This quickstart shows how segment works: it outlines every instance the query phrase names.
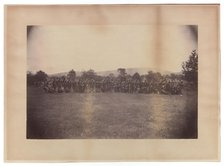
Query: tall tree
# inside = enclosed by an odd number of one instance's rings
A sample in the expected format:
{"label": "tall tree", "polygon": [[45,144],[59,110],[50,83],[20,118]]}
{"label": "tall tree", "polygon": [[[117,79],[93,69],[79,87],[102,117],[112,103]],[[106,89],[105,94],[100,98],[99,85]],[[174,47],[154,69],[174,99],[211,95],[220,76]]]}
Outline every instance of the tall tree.
{"label": "tall tree", "polygon": [[139,73],[138,72],[134,73],[134,75],[132,77],[133,80],[137,81],[141,81],[141,77]]}
{"label": "tall tree", "polygon": [[193,50],[187,61],[182,63],[182,72],[185,80],[191,83],[195,86],[197,85],[198,81],[198,54],[196,50]]}
{"label": "tall tree", "polygon": [[69,71],[68,75],[67,75],[69,80],[72,82],[75,82],[76,76],[76,72],[72,69],[73,70]]}
{"label": "tall tree", "polygon": [[118,68],[117,70],[119,74],[118,77],[120,80],[121,81],[125,81],[126,79],[126,74],[127,76],[126,69],[124,68]]}
{"label": "tall tree", "polygon": [[147,80],[150,81],[154,80],[154,72],[152,71],[148,71],[148,74],[146,76]]}
{"label": "tall tree", "polygon": [[127,73],[126,74],[126,69],[124,68],[118,68],[117,70],[119,74],[121,77],[125,77]]}

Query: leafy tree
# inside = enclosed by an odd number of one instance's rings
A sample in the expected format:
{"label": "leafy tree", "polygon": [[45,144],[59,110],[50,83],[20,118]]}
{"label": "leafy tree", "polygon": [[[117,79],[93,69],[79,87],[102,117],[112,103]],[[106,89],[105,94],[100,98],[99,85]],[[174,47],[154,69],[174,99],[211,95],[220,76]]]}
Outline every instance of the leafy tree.
{"label": "leafy tree", "polygon": [[182,63],[182,70],[183,76],[185,80],[191,83],[195,86],[197,85],[198,81],[198,55],[196,51],[197,50],[193,50],[187,61]]}
{"label": "leafy tree", "polygon": [[118,68],[117,70],[119,74],[118,77],[120,81],[125,81],[126,79],[126,74],[127,76],[126,69],[124,68]]}
{"label": "leafy tree", "polygon": [[171,79],[176,79],[176,75],[173,73],[171,73],[170,76]]}
{"label": "leafy tree", "polygon": [[132,75],[133,80],[137,81],[141,81],[141,77],[139,73],[137,72],[135,73],[134,73],[133,77]]}
{"label": "leafy tree", "polygon": [[69,71],[68,75],[67,75],[69,80],[72,82],[75,82],[76,76],[76,72],[72,69],[73,70]]}
{"label": "leafy tree", "polygon": [[85,71],[83,72],[81,77],[86,80],[92,80],[92,79],[96,80],[97,76],[95,72],[93,72],[95,71],[91,69],[87,71]]}
{"label": "leafy tree", "polygon": [[112,73],[111,72],[108,76],[111,78],[115,78],[115,75]]}
{"label": "leafy tree", "polygon": [[[172,79],[176,79],[181,80],[182,78],[182,74],[177,73],[179,74],[174,73],[170,73],[172,74],[168,75],[168,78]],[[165,77],[166,77],[166,76],[165,75]]]}
{"label": "leafy tree", "polygon": [[40,70],[40,71],[37,72],[34,77],[35,77],[35,81],[38,82],[43,82],[47,80],[48,75],[44,72]]}
{"label": "leafy tree", "polygon": [[148,71],[148,74],[146,76],[147,80],[150,81],[154,80],[154,72],[152,71]]}
{"label": "leafy tree", "polygon": [[154,74],[154,80],[159,81],[162,77],[161,73],[157,72],[155,73]]}
{"label": "leafy tree", "polygon": [[159,81],[162,77],[161,73],[158,72],[148,71],[148,74],[146,76],[147,80],[150,81]]}
{"label": "leafy tree", "polygon": [[119,74],[119,76],[124,77],[125,77],[127,73],[126,74],[126,69],[124,68],[118,68],[117,70]]}
{"label": "leafy tree", "polygon": [[114,74],[112,73],[111,72],[108,76],[109,80],[111,81],[115,81],[116,78]]}

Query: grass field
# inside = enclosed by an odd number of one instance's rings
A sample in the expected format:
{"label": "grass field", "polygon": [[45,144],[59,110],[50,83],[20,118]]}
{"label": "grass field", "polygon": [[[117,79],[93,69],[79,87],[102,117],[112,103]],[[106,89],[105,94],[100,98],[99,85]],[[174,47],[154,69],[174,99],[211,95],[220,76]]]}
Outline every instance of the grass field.
{"label": "grass field", "polygon": [[68,139],[75,138],[103,138],[108,139],[121,138],[138,138],[142,139],[151,138],[197,138],[197,96],[195,92],[185,92],[182,96],[178,95],[137,94],[113,93],[73,93],[51,94],[44,93],[40,88],[28,87],[27,92],[27,138],[40,139],[59,139],[64,138]]}

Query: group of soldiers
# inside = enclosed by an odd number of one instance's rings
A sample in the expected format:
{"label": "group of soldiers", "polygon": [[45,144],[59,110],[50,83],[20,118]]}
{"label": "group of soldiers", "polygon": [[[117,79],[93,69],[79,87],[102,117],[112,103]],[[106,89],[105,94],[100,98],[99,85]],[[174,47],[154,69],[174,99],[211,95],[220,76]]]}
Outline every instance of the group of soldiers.
{"label": "group of soldiers", "polygon": [[82,79],[70,80],[68,77],[64,76],[62,77],[49,77],[46,81],[41,84],[41,86],[46,93],[70,93],[68,92],[84,93],[99,92],[97,93],[104,92],[110,92],[133,93],[143,93],[148,94],[152,93],[159,94],[172,94],[170,95],[178,94],[182,94],[183,85],[183,81],[180,79],[176,79],[166,78],[164,77],[159,80],[134,80],[106,79],[106,78],[101,80],[87,79]]}

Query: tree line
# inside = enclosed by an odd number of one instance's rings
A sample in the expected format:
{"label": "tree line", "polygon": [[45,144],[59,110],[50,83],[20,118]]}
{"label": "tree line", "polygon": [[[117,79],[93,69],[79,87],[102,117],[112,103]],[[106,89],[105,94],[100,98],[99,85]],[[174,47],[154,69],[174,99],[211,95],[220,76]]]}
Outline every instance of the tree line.
{"label": "tree line", "polygon": [[98,75],[95,71],[91,69],[87,71],[82,72],[81,76],[77,76],[75,71],[73,69],[69,71],[67,75],[58,77],[49,76],[43,71],[38,71],[35,75],[30,72],[27,73],[27,85],[41,87],[45,92],[50,93],[63,93],[75,92],[79,93],[90,92],[112,92],[135,93],[146,93],[169,94],[181,94],[183,88],[186,83],[191,86],[192,89],[197,89],[198,69],[198,55],[195,49],[189,57],[187,61],[182,63],[182,70],[181,74],[177,74],[163,75],[161,73],[157,72],[150,71],[146,74],[141,75],[137,72],[132,75],[128,74],[127,73],[125,68],[117,68],[118,76],[116,76],[112,73],[106,76],[102,76]]}

